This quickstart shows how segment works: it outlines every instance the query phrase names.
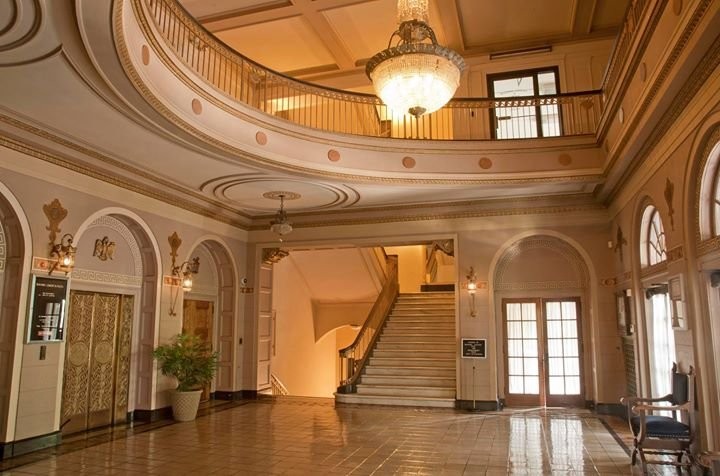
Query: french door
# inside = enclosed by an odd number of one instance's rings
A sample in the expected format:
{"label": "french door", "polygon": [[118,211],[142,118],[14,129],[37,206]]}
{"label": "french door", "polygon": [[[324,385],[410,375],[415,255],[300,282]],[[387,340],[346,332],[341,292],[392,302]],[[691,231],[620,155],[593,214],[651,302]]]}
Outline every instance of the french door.
{"label": "french door", "polygon": [[580,304],[578,298],[564,298],[560,299],[503,299],[503,319],[505,338],[505,393],[507,405],[526,406],[584,406],[582,378],[582,344],[579,319],[580,315]]}

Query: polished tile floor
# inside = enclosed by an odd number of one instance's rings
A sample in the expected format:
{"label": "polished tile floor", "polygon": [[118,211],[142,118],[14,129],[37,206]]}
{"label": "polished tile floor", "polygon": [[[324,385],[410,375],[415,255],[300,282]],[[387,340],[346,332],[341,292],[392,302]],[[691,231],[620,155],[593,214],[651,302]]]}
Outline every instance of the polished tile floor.
{"label": "polished tile floor", "polygon": [[278,400],[261,400],[217,405],[192,423],[166,423],[100,432],[82,437],[70,438],[59,448],[0,463],[4,475],[154,474],[159,475],[207,474],[228,475],[278,474],[287,475],[373,475],[406,474],[433,475],[578,474],[639,474],[638,468],[630,468],[628,455],[616,433],[609,431],[610,426],[621,425],[583,410],[541,409],[508,410],[489,413],[471,413],[449,410],[346,406],[335,407],[333,400],[289,398]]}

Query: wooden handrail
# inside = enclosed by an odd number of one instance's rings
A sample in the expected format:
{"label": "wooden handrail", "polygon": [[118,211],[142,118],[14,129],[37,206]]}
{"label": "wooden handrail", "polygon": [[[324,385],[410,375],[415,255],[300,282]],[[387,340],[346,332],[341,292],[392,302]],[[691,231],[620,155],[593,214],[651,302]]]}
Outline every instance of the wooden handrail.
{"label": "wooden handrail", "polygon": [[398,259],[396,255],[390,255],[387,260],[388,277],[377,299],[356,338],[351,345],[339,351],[339,355],[341,363],[341,380],[338,389],[338,393],[355,393],[357,381],[370,355],[380,333],[399,293],[398,268]]}

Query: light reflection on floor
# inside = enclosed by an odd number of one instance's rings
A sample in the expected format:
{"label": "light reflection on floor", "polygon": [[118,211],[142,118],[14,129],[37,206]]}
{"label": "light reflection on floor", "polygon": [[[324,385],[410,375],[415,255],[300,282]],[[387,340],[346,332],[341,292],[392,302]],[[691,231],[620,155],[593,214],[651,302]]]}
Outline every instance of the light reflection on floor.
{"label": "light reflection on floor", "polygon": [[[278,401],[256,401],[238,406],[220,407],[194,422],[161,425],[144,432],[129,432],[116,439],[57,452],[6,471],[2,475],[53,474],[216,474],[220,475],[253,474],[312,475],[321,474],[385,475],[390,474],[447,475],[564,474],[640,474],[638,468],[630,468],[628,454],[599,417],[586,410],[542,409],[507,410],[489,413],[471,413],[449,410],[346,406],[335,408],[333,400],[292,398]],[[652,467],[652,474],[677,474],[672,468]],[[6,461],[1,467],[8,468],[12,461]]]}

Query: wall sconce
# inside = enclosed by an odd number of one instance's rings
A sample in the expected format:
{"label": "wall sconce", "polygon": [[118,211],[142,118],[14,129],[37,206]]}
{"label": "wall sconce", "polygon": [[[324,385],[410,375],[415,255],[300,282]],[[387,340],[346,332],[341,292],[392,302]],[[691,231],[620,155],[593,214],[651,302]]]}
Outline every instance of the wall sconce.
{"label": "wall sconce", "polygon": [[177,266],[173,264],[171,272],[174,279],[171,288],[171,304],[169,312],[169,316],[176,316],[175,310],[180,287],[182,287],[184,292],[189,292],[192,290],[193,282],[193,274],[197,274],[199,270],[199,257],[195,257],[190,261],[186,261]]}
{"label": "wall sconce", "polygon": [[68,233],[67,233],[62,236],[59,243],[53,243],[51,247],[50,258],[54,259],[49,269],[48,275],[51,275],[54,270],[59,267],[67,274],[71,271],[74,265],[77,248],[71,244],[73,244],[73,235]]}
{"label": "wall sconce", "polygon": [[466,288],[469,295],[470,295],[471,300],[470,317],[476,317],[477,315],[475,304],[475,296],[477,289],[477,278],[473,267],[470,267],[469,272],[466,276],[467,280]]}

